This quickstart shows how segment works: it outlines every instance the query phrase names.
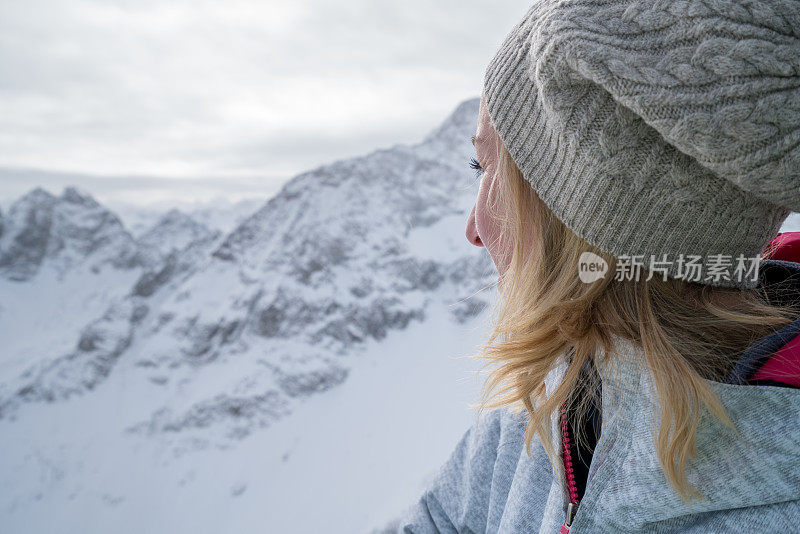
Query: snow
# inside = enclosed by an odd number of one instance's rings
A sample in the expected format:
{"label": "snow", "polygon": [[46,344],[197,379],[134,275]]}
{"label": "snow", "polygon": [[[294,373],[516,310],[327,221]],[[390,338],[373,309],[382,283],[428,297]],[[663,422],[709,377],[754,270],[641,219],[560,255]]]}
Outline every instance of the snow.
{"label": "snow", "polygon": [[455,326],[442,305],[426,321],[367,345],[343,385],[305,400],[290,416],[235,443],[151,439],[126,433],[125,428],[159,404],[147,382],[133,380],[130,373],[116,373],[90,396],[77,397],[46,407],[23,407],[18,422],[0,421],[0,469],[3,485],[3,525],[6,532],[198,532],[323,532],[338,533],[369,532],[384,525],[420,496],[426,479],[442,464],[474,417],[468,404],[476,400],[480,384],[477,360],[467,358],[481,340],[486,317],[480,315],[472,323]]}
{"label": "snow", "polygon": [[791,213],[788,218],[784,222],[780,231],[785,232],[795,232],[800,231],[800,213]]}
{"label": "snow", "polygon": [[135,280],[138,273],[134,271],[110,271],[101,276],[89,271],[70,272],[60,280],[56,272],[48,269],[38,275],[35,283],[19,283],[0,278],[0,337],[3,341],[3,348],[0,352],[0,377],[15,376],[34,363],[58,356],[77,345],[81,328],[100,315],[114,299],[121,297]]}

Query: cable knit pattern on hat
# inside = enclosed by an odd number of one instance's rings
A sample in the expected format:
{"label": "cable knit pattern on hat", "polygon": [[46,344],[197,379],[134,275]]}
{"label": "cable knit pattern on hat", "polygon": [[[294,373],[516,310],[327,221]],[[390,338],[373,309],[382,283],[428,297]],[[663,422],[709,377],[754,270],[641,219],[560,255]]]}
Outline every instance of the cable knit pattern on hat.
{"label": "cable knit pattern on hat", "polygon": [[[648,0],[642,1],[538,0],[507,37],[486,70],[484,91],[489,115],[505,146],[540,197],[568,227],[592,244],[616,257],[699,255],[707,262],[715,255],[752,258],[775,236],[788,213],[800,210],[800,1]],[[754,287],[755,279],[698,279],[708,285]],[[667,275],[680,277],[679,265],[673,262]]]}

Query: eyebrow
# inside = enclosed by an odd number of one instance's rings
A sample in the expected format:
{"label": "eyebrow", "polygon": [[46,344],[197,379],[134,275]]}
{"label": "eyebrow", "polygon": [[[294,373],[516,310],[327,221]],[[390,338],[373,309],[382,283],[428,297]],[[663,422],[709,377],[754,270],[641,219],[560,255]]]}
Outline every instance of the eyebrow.
{"label": "eyebrow", "polygon": [[473,145],[474,147],[476,142],[476,137],[474,134],[471,138],[471,141]]}

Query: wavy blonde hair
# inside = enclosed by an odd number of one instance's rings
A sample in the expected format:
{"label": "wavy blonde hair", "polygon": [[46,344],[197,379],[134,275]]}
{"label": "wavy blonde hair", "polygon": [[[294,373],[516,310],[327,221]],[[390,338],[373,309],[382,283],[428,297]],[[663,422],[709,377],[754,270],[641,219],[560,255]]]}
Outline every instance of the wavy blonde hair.
{"label": "wavy blonde hair", "polygon": [[[685,472],[689,459],[697,454],[695,434],[704,408],[735,431],[735,427],[707,380],[724,381],[745,349],[755,341],[789,323],[799,312],[794,305],[770,303],[764,291],[723,288],[658,276],[621,281],[610,275],[591,283],[584,283],[577,277],[579,256],[587,250],[607,260],[610,274],[616,272],[616,259],[584,241],[556,218],[524,178],[507,150],[501,144],[496,178],[489,193],[488,213],[500,222],[499,244],[512,250],[510,264],[498,281],[499,296],[492,310],[492,333],[477,355],[493,367],[485,382],[479,407],[492,409],[507,406],[527,411],[530,417],[524,436],[528,455],[534,434],[538,435],[552,463],[559,458],[551,444],[550,418],[580,385],[586,391],[570,417],[579,418],[593,402],[599,402],[598,377],[580,372],[589,359],[594,360],[600,348],[612,360],[621,356],[614,353],[613,335],[630,341],[642,348],[657,396],[654,416],[660,414],[660,425],[654,439],[658,458],[666,478],[684,501],[704,497],[689,483]],[[561,361],[570,347],[572,355],[560,385],[549,395],[545,395],[544,376]],[[586,441],[581,434],[579,444]]]}

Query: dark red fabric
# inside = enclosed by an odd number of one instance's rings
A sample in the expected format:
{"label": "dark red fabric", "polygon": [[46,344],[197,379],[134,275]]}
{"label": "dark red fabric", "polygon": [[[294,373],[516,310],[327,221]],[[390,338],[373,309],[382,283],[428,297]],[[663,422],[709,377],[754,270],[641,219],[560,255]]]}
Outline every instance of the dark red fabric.
{"label": "dark red fabric", "polygon": [[800,336],[797,336],[780,349],[762,366],[752,375],[751,380],[770,380],[787,384],[800,388]]}
{"label": "dark red fabric", "polygon": [[777,234],[775,238],[766,246],[762,254],[768,259],[796,262],[800,263],[800,232],[782,232]]}

